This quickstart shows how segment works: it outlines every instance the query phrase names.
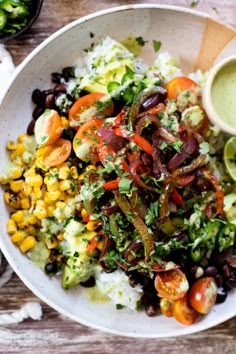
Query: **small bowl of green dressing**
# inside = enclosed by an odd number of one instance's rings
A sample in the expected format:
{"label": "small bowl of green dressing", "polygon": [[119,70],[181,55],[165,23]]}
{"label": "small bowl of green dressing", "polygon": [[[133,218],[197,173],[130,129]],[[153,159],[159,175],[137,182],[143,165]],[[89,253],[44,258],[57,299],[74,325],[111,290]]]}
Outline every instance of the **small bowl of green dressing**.
{"label": "small bowl of green dressing", "polygon": [[217,64],[211,69],[204,88],[203,91],[203,106],[211,122],[216,125],[222,130],[232,135],[236,135],[236,55],[224,59]]}

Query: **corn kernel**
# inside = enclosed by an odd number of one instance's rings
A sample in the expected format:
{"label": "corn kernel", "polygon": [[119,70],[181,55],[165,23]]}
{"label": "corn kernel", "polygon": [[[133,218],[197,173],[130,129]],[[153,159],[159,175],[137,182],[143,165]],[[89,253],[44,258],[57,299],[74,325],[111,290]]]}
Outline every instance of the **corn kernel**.
{"label": "corn kernel", "polygon": [[79,175],[78,176],[78,171],[76,167],[77,166],[72,166],[70,169],[70,174],[73,179],[78,179]]}
{"label": "corn kernel", "polygon": [[20,243],[24,240],[26,236],[26,232],[22,230],[19,230],[15,232],[11,237],[11,241],[14,243]]}
{"label": "corn kernel", "polygon": [[61,194],[62,193],[58,190],[56,191],[45,192],[45,200],[47,203],[54,202],[59,199],[59,198]]}
{"label": "corn kernel", "polygon": [[28,140],[29,136],[25,133],[23,133],[19,135],[18,138],[18,142],[21,143],[26,142],[24,141]]}
{"label": "corn kernel", "polygon": [[15,220],[11,219],[10,218],[7,222],[7,226],[6,226],[8,234],[10,235],[14,234],[17,230],[17,226]]}
{"label": "corn kernel", "polygon": [[32,187],[26,183],[25,182],[23,183],[22,192],[23,192],[25,196],[30,196],[30,195],[32,191]]}
{"label": "corn kernel", "polygon": [[27,215],[27,221],[29,225],[36,225],[38,223],[38,219],[37,218],[34,214],[30,213],[31,214]]}
{"label": "corn kernel", "polygon": [[36,175],[28,176],[25,178],[25,182],[32,187],[37,187],[37,188],[41,187],[43,183],[43,179],[41,175],[37,174]]}
{"label": "corn kernel", "polygon": [[61,182],[60,180],[59,186],[59,190],[61,191],[65,191],[70,189],[71,185],[71,180],[62,180]]}
{"label": "corn kernel", "polygon": [[95,165],[89,165],[86,167],[86,171],[96,170],[97,169]]}
{"label": "corn kernel", "polygon": [[58,245],[57,239],[55,238],[46,238],[45,241],[46,245],[48,249],[56,248]]}
{"label": "corn kernel", "polygon": [[82,208],[81,213],[81,217],[83,218],[89,215],[89,214],[85,208]]}
{"label": "corn kernel", "polygon": [[34,236],[27,236],[20,245],[19,247],[22,253],[25,253],[31,249],[35,246],[37,242]]}
{"label": "corn kernel", "polygon": [[48,205],[47,208],[47,213],[49,217],[50,217],[54,216],[55,206],[53,205]]}
{"label": "corn kernel", "polygon": [[11,178],[13,179],[17,179],[21,177],[23,172],[22,168],[19,166],[20,167],[16,167],[11,170]]}
{"label": "corn kernel", "polygon": [[64,239],[64,234],[65,233],[61,232],[57,235],[57,239],[60,241],[63,241]]}
{"label": "corn kernel", "polygon": [[100,225],[100,221],[98,220],[90,220],[92,221],[88,221],[88,223],[86,225],[86,229],[89,231],[93,231]]}
{"label": "corn kernel", "polygon": [[18,143],[15,148],[13,152],[11,153],[10,158],[13,160],[20,156],[22,156],[23,152],[24,154],[25,149],[24,145],[20,143]]}
{"label": "corn kernel", "polygon": [[40,188],[34,187],[30,196],[32,202],[34,203],[39,200],[42,196],[42,190]]}
{"label": "corn kernel", "polygon": [[12,219],[17,223],[22,221],[24,217],[24,212],[23,210],[19,210],[17,211],[10,215],[12,216],[10,218]]}
{"label": "corn kernel", "polygon": [[6,190],[4,193],[4,199],[6,203],[10,206],[15,209],[20,209],[20,198],[18,194],[16,194],[9,190]]}
{"label": "corn kernel", "polygon": [[70,127],[70,125],[69,121],[66,117],[62,116],[61,119],[61,121],[65,129]]}
{"label": "corn kernel", "polygon": [[66,180],[68,177],[70,173],[70,170],[68,166],[64,165],[59,169],[59,179],[64,180]]}
{"label": "corn kernel", "polygon": [[21,208],[24,209],[30,209],[31,205],[30,200],[27,196],[26,198],[22,198],[21,201]]}
{"label": "corn kernel", "polygon": [[56,208],[58,208],[62,210],[65,208],[66,204],[65,202],[61,201],[57,201],[56,204]]}
{"label": "corn kernel", "polygon": [[26,228],[25,229],[26,234],[27,232],[27,235],[35,236],[37,232],[36,228],[33,226],[31,225]]}
{"label": "corn kernel", "polygon": [[7,150],[12,151],[14,151],[17,145],[17,143],[13,141],[8,141],[8,143],[6,145]]}
{"label": "corn kernel", "polygon": [[55,183],[49,184],[47,186],[47,191],[52,192],[59,190],[59,182],[57,181],[53,182]]}
{"label": "corn kernel", "polygon": [[37,217],[37,218],[41,220],[45,218],[47,215],[46,203],[42,200],[38,200],[36,203],[35,208],[33,212],[33,215]]}

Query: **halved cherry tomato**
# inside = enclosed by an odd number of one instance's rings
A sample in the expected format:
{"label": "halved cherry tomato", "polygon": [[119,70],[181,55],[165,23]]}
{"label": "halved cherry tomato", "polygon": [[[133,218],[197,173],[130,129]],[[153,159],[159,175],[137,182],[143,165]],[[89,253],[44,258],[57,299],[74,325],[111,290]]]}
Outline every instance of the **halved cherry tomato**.
{"label": "halved cherry tomato", "polygon": [[[106,95],[98,92],[94,92],[81,97],[73,104],[69,111],[69,119],[73,128],[77,129],[81,124],[81,122],[88,121],[93,117],[99,117],[103,118],[111,116],[114,110],[114,105],[111,99],[105,102],[101,100]],[[82,115],[85,116],[86,114],[86,118],[81,119]]]}
{"label": "halved cherry tomato", "polygon": [[57,111],[51,109],[51,110],[47,109],[36,121],[34,130],[35,134],[35,138],[38,145],[44,146],[52,144],[58,140],[62,134],[64,127],[61,118],[58,113]]}
{"label": "halved cherry tomato", "polygon": [[198,86],[194,81],[187,77],[182,76],[180,77],[176,77],[169,81],[166,86],[167,94],[167,98],[171,100],[174,99],[176,99],[182,92],[194,89],[195,88]]}
{"label": "halved cherry tomato", "polygon": [[187,296],[186,296],[183,298],[175,301],[173,307],[173,315],[176,320],[181,323],[186,325],[190,325],[194,323],[196,320],[198,316],[198,313],[192,308],[190,306],[188,302]]}
{"label": "halved cherry tomato", "polygon": [[154,284],[157,291],[159,297],[163,297],[171,300],[175,300],[183,298],[187,292],[189,288],[189,284],[187,279],[184,273],[179,269],[170,269],[172,270],[161,272],[157,274],[156,273]]}
{"label": "halved cherry tomato", "polygon": [[60,165],[62,163],[67,160],[71,153],[72,147],[72,145],[70,141],[65,139],[59,139],[53,144],[46,147],[45,148],[43,155],[43,163],[47,166],[51,167]]}
{"label": "halved cherry tomato", "polygon": [[216,302],[217,292],[217,286],[215,281],[214,278],[210,277],[204,277],[199,279],[194,283],[190,289],[189,294],[189,301],[192,307],[198,312],[202,314],[207,314],[211,309],[215,303]]}
{"label": "halved cherry tomato", "polygon": [[174,304],[174,300],[172,300],[165,298],[161,298],[160,301],[160,309],[163,315],[165,315],[167,317],[173,317],[173,310]]}
{"label": "halved cherry tomato", "polygon": [[102,121],[98,119],[93,119],[89,121],[84,123],[78,130],[73,140],[73,148],[76,155],[78,157],[82,160],[87,161],[88,157],[94,163],[98,161],[98,157],[96,151],[95,146],[99,144],[100,140],[100,138],[98,134],[97,133],[98,128],[102,125]]}

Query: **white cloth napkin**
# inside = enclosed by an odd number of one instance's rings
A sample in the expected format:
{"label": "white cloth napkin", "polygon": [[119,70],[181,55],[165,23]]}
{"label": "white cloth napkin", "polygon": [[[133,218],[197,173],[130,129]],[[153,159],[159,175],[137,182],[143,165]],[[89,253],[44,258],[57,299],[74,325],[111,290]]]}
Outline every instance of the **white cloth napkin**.
{"label": "white cloth napkin", "polygon": [[9,52],[8,52],[3,44],[0,44],[0,103],[5,93],[6,88],[8,85],[8,83],[15,69],[15,65],[14,64],[11,56]]}

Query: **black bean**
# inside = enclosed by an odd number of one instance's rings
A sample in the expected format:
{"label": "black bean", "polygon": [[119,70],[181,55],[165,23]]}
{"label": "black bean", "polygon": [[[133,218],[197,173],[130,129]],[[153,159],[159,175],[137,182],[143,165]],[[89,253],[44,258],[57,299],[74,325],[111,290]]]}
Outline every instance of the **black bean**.
{"label": "black bean", "polygon": [[217,273],[217,268],[214,266],[209,266],[205,269],[204,274],[207,276],[215,276]]}
{"label": "black bean", "polygon": [[54,108],[55,104],[55,95],[53,93],[49,93],[51,94],[46,95],[45,100],[45,108],[51,109]]}
{"label": "black bean", "polygon": [[63,75],[59,73],[55,72],[51,74],[51,79],[53,83],[61,83],[61,79],[63,78]]}
{"label": "black bean", "polygon": [[229,278],[231,274],[231,271],[229,265],[225,264],[224,263],[223,269],[223,273],[226,278]]}
{"label": "black bean", "polygon": [[28,126],[26,132],[28,135],[33,135],[34,133],[35,120],[34,119],[32,120],[31,121]]}
{"label": "black bean", "polygon": [[86,288],[92,287],[95,286],[95,279],[92,275],[89,279],[83,282],[80,282],[80,285]]}
{"label": "black bean", "polygon": [[222,303],[226,300],[227,296],[227,292],[223,287],[219,287],[217,291],[216,303]]}
{"label": "black bean", "polygon": [[230,278],[225,281],[227,282],[225,282],[227,286],[231,289],[235,288],[236,286],[236,279],[232,277],[230,277]]}
{"label": "black bean", "polygon": [[57,272],[58,268],[57,262],[55,261],[48,263],[45,265],[45,272],[48,274],[55,274]]}
{"label": "black bean", "polygon": [[218,287],[222,287],[223,283],[223,276],[220,274],[216,274],[215,276],[215,280],[217,284]]}
{"label": "black bean", "polygon": [[41,90],[37,89],[35,89],[32,93],[32,100],[35,104],[40,105],[42,103],[44,95],[43,94]]}
{"label": "black bean", "polygon": [[152,317],[156,315],[157,311],[156,306],[152,304],[149,304],[145,306],[145,309],[147,316]]}
{"label": "black bean", "polygon": [[44,108],[42,107],[36,106],[32,114],[32,117],[36,120],[43,114],[44,110]]}
{"label": "black bean", "polygon": [[66,67],[62,70],[62,74],[66,81],[67,81],[71,78],[74,78],[75,76],[75,71],[74,67]]}
{"label": "black bean", "polygon": [[54,87],[54,91],[57,92],[61,92],[66,93],[67,89],[65,85],[63,84],[58,84]]}

